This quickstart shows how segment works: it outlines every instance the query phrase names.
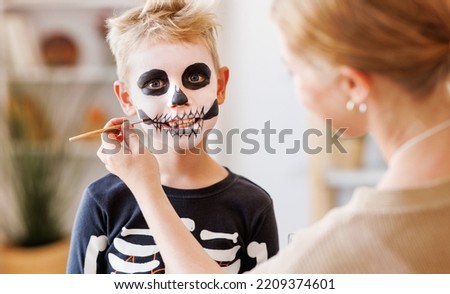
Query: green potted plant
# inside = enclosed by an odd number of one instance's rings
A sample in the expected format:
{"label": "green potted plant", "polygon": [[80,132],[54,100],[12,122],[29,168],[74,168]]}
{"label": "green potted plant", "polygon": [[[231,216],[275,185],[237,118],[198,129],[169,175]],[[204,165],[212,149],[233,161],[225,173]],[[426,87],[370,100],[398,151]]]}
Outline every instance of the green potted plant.
{"label": "green potted plant", "polygon": [[64,273],[68,249],[68,233],[65,228],[64,221],[70,202],[71,185],[75,180],[80,168],[67,145],[68,132],[61,127],[55,128],[54,117],[60,109],[54,106],[47,106],[45,110],[36,100],[20,93],[9,99],[9,104],[2,116],[2,163],[2,192],[8,206],[0,207],[0,219],[3,226],[4,244],[0,249],[0,272],[19,273]]}

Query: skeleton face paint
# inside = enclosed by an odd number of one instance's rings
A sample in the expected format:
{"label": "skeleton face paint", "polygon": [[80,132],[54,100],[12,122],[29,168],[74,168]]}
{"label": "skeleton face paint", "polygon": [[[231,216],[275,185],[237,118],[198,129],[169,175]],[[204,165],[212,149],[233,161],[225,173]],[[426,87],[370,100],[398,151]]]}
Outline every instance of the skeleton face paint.
{"label": "skeleton face paint", "polygon": [[169,134],[172,139],[169,144],[176,142],[178,146],[171,147],[185,149],[196,147],[201,142],[204,133],[215,125],[218,116],[217,85],[217,77],[211,55],[205,46],[201,43],[185,43],[177,44],[164,43],[160,44],[145,44],[136,52],[131,54],[130,63],[130,95],[139,117],[144,123],[143,128],[154,130],[153,139],[161,139],[165,134]]}
{"label": "skeleton face paint", "polygon": [[153,69],[141,75],[137,83],[138,87],[142,89],[143,94],[146,95],[159,96],[164,94],[168,92],[169,86],[169,81],[166,73],[161,70]]}
{"label": "skeleton face paint", "polygon": [[[148,117],[145,112],[139,109],[138,112],[139,116],[145,124],[152,125],[159,131],[163,130],[169,133],[173,136],[177,135],[178,136],[186,135],[190,137],[192,135],[196,136],[196,135],[200,134],[203,125],[203,121],[211,119],[217,116],[219,111],[219,107],[216,99],[209,110],[206,114],[203,106],[200,112],[192,113],[191,110],[189,114],[185,112],[181,117],[178,116],[174,118],[170,117],[167,117],[167,114],[163,116],[152,118]],[[183,128],[194,124],[199,124],[199,128]],[[183,122],[185,122],[183,126]]]}
{"label": "skeleton face paint", "polygon": [[183,86],[187,88],[192,90],[196,90],[202,88],[206,86],[210,83],[211,70],[206,64],[202,63],[197,63],[191,65],[187,67],[182,76],[182,80]]}

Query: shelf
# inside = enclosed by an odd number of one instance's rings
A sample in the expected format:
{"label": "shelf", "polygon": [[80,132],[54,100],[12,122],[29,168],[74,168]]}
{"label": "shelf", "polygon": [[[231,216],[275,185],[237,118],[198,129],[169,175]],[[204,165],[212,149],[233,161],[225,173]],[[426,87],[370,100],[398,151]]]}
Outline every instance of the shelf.
{"label": "shelf", "polygon": [[25,11],[48,10],[70,10],[77,9],[81,10],[86,9],[124,9],[140,5],[143,2],[139,0],[98,0],[94,1],[84,0],[5,0],[4,7],[5,11]]}
{"label": "shelf", "polygon": [[351,169],[333,168],[329,168],[325,173],[325,181],[331,188],[336,189],[353,189],[361,185],[374,186],[378,183],[385,171],[385,168],[373,168]]}
{"label": "shelf", "polygon": [[117,79],[114,66],[101,66],[89,67],[85,66],[81,67],[38,67],[16,68],[10,69],[9,76],[9,81],[13,83],[35,84],[46,83],[58,83],[62,84],[69,83],[84,83],[88,84],[103,83],[111,83]]}

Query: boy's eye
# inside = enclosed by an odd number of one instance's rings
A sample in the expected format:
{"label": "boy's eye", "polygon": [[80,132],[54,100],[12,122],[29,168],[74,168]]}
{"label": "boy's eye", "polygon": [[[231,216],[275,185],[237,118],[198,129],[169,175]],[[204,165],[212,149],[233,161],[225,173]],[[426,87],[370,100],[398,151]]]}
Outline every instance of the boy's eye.
{"label": "boy's eye", "polygon": [[202,63],[195,63],[187,67],[183,73],[182,78],[182,82],[184,87],[191,90],[197,90],[209,85],[211,76],[211,70],[206,64]]}
{"label": "boy's eye", "polygon": [[205,81],[206,79],[206,77],[204,75],[200,74],[193,74],[188,77],[188,81],[195,84],[196,83],[201,83]]}
{"label": "boy's eye", "polygon": [[158,69],[153,69],[149,71],[142,74],[139,78],[137,82],[137,86],[141,89],[144,95],[157,96],[163,95],[168,91],[169,87],[169,80],[166,72],[162,70]]}
{"label": "boy's eye", "polygon": [[164,88],[165,86],[165,82],[163,80],[157,79],[149,82],[145,87],[146,88],[152,90],[159,90]]}

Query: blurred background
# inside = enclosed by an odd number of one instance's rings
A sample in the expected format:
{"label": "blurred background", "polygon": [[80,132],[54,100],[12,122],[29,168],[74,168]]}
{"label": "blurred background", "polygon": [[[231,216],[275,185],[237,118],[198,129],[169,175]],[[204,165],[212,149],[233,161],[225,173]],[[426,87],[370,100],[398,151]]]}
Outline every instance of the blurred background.
{"label": "blurred background", "polygon": [[[68,241],[76,210],[84,189],[91,182],[105,174],[106,170],[96,156],[100,138],[67,143],[70,136],[102,127],[109,118],[123,115],[112,90],[112,84],[116,78],[114,62],[105,41],[104,19],[143,1],[136,0],[0,0],[0,138],[1,142],[0,207],[0,273],[64,272]],[[336,150],[330,155],[323,152],[311,156],[302,149],[292,152],[295,142],[303,140],[302,135],[309,127],[325,131],[323,124],[299,105],[294,94],[294,86],[280,55],[278,37],[270,17],[271,0],[222,0],[216,1],[216,9],[222,26],[219,30],[219,46],[222,64],[231,68],[226,103],[221,108],[221,114],[217,128],[225,135],[237,130],[237,134],[227,138],[225,143],[210,148],[220,147],[223,151],[214,155],[222,164],[262,186],[273,197],[278,223],[281,248],[287,245],[289,235],[315,221],[331,208],[346,203],[356,185],[374,185],[385,168],[377,148],[369,136],[342,141],[349,153],[342,154]],[[253,154],[244,154],[255,146],[241,140],[242,131],[253,128],[259,132],[247,136],[259,144],[259,150]],[[312,148],[324,146],[324,137],[312,137],[308,145]],[[262,131],[268,123],[275,133],[268,138]],[[292,130],[282,143],[278,137],[282,130]],[[41,257],[38,253],[51,251],[50,257]],[[30,265],[35,258],[38,265]]]}

